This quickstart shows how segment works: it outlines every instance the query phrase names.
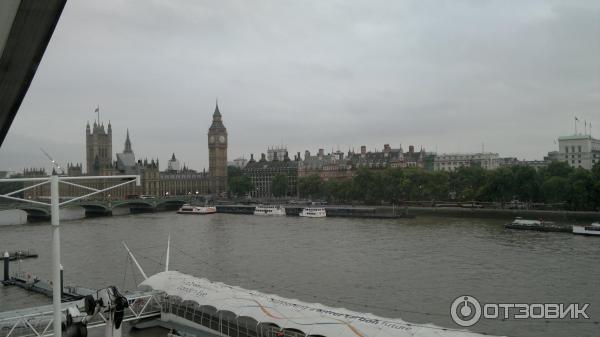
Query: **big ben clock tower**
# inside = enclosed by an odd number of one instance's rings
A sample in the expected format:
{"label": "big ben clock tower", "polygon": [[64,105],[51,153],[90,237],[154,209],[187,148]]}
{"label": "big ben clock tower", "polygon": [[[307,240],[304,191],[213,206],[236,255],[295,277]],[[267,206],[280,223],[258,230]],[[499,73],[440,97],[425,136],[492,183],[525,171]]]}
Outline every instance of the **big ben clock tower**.
{"label": "big ben clock tower", "polygon": [[222,121],[222,117],[217,104],[213,116],[213,120],[208,132],[209,163],[210,187],[210,193],[218,195],[227,191],[227,131]]}

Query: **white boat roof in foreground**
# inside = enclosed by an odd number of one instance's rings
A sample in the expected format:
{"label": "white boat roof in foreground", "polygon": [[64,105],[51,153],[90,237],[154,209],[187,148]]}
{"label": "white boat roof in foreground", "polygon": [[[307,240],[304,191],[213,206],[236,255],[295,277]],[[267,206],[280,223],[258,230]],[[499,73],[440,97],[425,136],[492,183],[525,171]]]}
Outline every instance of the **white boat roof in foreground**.
{"label": "white boat roof in foreground", "polygon": [[298,300],[282,298],[276,295],[265,294],[200,278],[174,271],[166,271],[151,276],[140,284],[165,293],[170,296],[177,296],[183,301],[192,301],[201,306],[213,307],[217,311],[229,311],[240,317],[251,317],[259,323],[274,323],[282,329],[292,329],[299,330],[307,335],[317,335],[329,337],[420,337],[440,336],[473,337],[483,335],[462,330],[444,328],[429,324],[412,324],[399,319],[390,319],[378,317],[367,313],[360,313],[341,308],[332,308],[316,303],[306,303]]}

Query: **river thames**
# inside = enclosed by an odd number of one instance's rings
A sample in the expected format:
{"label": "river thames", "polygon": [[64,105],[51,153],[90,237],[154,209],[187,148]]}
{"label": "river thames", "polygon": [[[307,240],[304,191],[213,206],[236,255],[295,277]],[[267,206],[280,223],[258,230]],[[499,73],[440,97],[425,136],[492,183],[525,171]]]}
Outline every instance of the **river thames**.
{"label": "river thames", "polygon": [[[450,305],[459,295],[472,295],[482,303],[589,303],[589,320],[482,320],[468,330],[497,335],[520,336],[600,336],[600,304],[600,238],[578,236],[567,233],[544,233],[503,229],[504,220],[432,217],[420,216],[415,219],[376,219],[273,217],[221,214],[202,216],[179,215],[174,212],[156,213],[70,220],[61,223],[62,261],[65,271],[65,283],[97,288],[115,285],[122,289],[132,289],[143,279],[133,268],[120,241],[126,241],[148,274],[163,270],[167,236],[172,235],[171,268],[195,276],[309,302],[315,302],[415,323],[431,323],[449,328],[460,328],[450,318]],[[50,279],[51,233],[48,223],[0,226],[0,250],[35,248],[41,256],[10,267],[33,272],[45,279]],[[0,307],[2,311],[50,303],[46,297],[28,294],[19,289],[0,287]]]}

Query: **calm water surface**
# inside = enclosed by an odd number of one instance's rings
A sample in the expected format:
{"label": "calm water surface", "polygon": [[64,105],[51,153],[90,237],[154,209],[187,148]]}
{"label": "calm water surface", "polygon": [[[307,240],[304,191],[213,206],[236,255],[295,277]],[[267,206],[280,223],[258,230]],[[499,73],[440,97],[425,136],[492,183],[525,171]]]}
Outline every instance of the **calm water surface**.
{"label": "calm water surface", "polygon": [[[467,294],[474,296],[482,303],[590,303],[591,321],[514,321],[484,320],[471,327],[471,331],[513,336],[600,336],[600,325],[589,322],[600,320],[600,238],[577,236],[570,234],[504,230],[502,220],[420,217],[416,219],[376,220],[338,218],[309,219],[296,217],[266,217],[220,214],[205,216],[178,215],[170,212],[66,221],[61,224],[62,260],[65,270],[65,283],[99,288],[111,285],[133,290],[142,277],[133,268],[120,241],[126,241],[148,274],[163,270],[167,234],[172,234],[171,269],[217,281],[309,302],[316,302],[418,323],[432,323],[450,328],[457,328],[449,316],[449,306],[457,296]],[[50,280],[51,230],[48,223],[0,227],[0,250],[35,248],[40,254],[40,258],[23,261],[19,267]],[[49,303],[44,296],[26,294],[18,289],[0,287],[0,311]]]}

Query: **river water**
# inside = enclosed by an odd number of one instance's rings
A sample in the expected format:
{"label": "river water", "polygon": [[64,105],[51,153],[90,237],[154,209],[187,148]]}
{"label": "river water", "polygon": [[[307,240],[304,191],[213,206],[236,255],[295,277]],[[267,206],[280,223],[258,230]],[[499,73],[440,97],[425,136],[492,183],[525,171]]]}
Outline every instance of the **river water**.
{"label": "river water", "polygon": [[[142,277],[133,268],[121,243],[126,240],[148,275],[163,270],[167,236],[172,233],[171,269],[216,281],[308,302],[315,302],[417,323],[431,323],[450,328],[460,328],[450,319],[450,304],[459,295],[472,295],[482,303],[589,303],[590,320],[481,320],[469,330],[497,335],[523,336],[600,336],[600,310],[600,238],[579,236],[566,233],[544,233],[503,229],[504,220],[431,217],[421,216],[415,219],[376,219],[273,217],[221,214],[202,216],[178,215],[174,211],[65,221],[61,224],[62,262],[65,269],[65,283],[98,288],[113,284],[123,289],[134,289]],[[0,225],[0,250],[35,248],[40,254],[40,258],[27,260],[12,268],[30,271],[50,280],[51,230],[47,222],[27,225]],[[25,293],[19,289],[0,287],[0,311],[50,303],[45,297]]]}

